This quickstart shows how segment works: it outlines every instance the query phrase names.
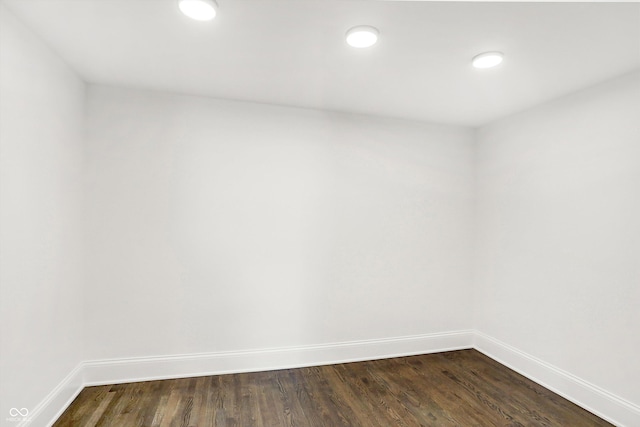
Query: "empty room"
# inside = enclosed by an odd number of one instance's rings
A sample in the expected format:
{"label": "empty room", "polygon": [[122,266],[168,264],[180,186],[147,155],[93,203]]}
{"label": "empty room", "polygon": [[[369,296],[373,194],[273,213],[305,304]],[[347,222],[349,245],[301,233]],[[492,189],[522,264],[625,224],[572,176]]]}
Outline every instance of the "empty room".
{"label": "empty room", "polygon": [[640,2],[289,0],[0,0],[0,425],[9,427],[406,426],[640,426]]}

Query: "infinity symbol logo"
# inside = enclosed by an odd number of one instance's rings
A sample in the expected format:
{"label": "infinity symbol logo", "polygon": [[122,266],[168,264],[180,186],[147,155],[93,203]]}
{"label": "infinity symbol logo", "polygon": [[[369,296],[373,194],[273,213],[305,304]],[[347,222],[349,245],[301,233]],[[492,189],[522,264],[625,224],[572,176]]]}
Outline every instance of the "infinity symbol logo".
{"label": "infinity symbol logo", "polygon": [[19,415],[23,417],[27,416],[29,412],[27,408],[20,408],[22,409],[15,408],[11,408],[9,412],[10,416],[15,417]]}

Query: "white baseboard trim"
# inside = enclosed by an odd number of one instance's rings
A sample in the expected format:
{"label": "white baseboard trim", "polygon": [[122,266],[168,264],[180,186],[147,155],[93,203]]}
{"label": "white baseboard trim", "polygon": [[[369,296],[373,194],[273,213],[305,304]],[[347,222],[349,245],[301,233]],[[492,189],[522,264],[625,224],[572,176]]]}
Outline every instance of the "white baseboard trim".
{"label": "white baseboard trim", "polygon": [[72,402],[85,386],[83,378],[83,363],[80,363],[53,389],[45,399],[17,424],[17,427],[51,426],[57,419]]}
{"label": "white baseboard trim", "polygon": [[96,385],[164,379],[272,370],[352,362],[430,353],[471,348],[473,341],[473,331],[467,330],[432,334],[307,346],[241,351],[155,357],[92,361],[84,363],[84,377],[85,385]]}
{"label": "white baseboard trim", "polygon": [[247,372],[264,371],[380,359],[474,348],[491,358],[619,427],[640,426],[640,407],[571,374],[480,332],[471,330],[463,330],[442,333],[306,346],[239,351],[90,361],[81,363],[30,413],[27,419],[16,426],[23,427],[51,426],[85,386]]}
{"label": "white baseboard trim", "polygon": [[476,330],[475,334],[474,348],[489,357],[521,374],[548,389],[615,425],[622,427],[640,426],[640,407],[574,375]]}

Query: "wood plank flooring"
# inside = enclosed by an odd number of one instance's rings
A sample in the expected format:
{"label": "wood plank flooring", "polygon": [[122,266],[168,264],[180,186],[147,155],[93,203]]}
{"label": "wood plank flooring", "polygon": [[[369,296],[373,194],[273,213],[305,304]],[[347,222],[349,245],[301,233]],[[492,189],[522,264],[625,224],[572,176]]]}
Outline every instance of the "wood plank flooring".
{"label": "wood plank flooring", "polygon": [[234,426],[457,426],[609,426],[612,425],[474,350],[450,352],[355,363],[265,372],[225,375],[91,387],[85,388],[55,424],[54,427],[79,426],[85,427],[102,426],[132,427],[141,426],[177,427]]}

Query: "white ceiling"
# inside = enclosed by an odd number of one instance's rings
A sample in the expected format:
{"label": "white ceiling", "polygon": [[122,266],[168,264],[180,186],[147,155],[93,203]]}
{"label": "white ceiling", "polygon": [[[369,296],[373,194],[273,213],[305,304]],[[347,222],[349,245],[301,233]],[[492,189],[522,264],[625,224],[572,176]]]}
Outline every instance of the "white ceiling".
{"label": "white ceiling", "polygon": [[[363,113],[475,126],[640,67],[640,3],[490,3],[345,0],[219,0],[218,16],[211,23],[194,22],[179,13],[176,0],[5,0],[6,5],[63,57],[88,82],[130,86],[268,103]],[[347,28],[362,24],[373,25],[381,31],[380,43],[363,51],[350,48],[343,39]],[[470,64],[471,56],[490,49],[505,52],[505,63],[493,70],[474,70]]]}

